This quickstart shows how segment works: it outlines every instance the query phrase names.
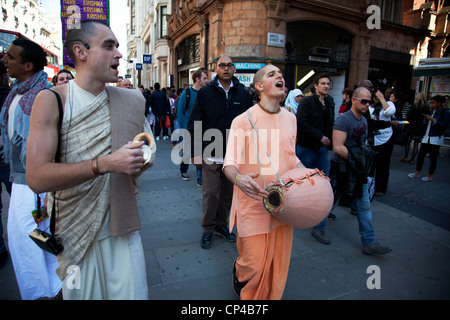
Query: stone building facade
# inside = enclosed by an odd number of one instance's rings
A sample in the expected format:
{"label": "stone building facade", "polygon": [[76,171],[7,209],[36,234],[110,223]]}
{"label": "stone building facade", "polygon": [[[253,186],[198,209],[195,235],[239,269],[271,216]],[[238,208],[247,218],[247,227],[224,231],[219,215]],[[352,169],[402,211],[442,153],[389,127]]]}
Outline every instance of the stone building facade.
{"label": "stone building facade", "polygon": [[[127,0],[127,5],[130,11],[130,21],[127,25],[128,29],[127,36],[127,59],[129,62],[127,66],[127,74],[132,75],[132,82],[135,87],[141,85],[147,88],[151,87],[158,81],[162,87],[170,86],[171,81],[171,77],[168,66],[169,53],[166,36],[167,34],[167,17],[170,10],[170,1],[166,0]],[[138,63],[141,67],[141,70],[137,70]]]}
{"label": "stone building facade", "polygon": [[[8,31],[12,31],[20,33],[29,39],[35,42],[54,53],[53,57],[48,59],[57,64],[62,65],[62,58],[61,27],[60,16],[56,15],[47,14],[39,1],[33,0],[0,0],[0,29]],[[8,48],[0,35],[0,54],[5,54]],[[51,79],[55,74],[53,69],[46,67],[45,70]],[[5,43],[9,43],[9,40]]]}
{"label": "stone building facade", "polygon": [[251,82],[257,69],[267,63],[277,64],[285,73],[285,79],[290,90],[299,87],[303,92],[309,89],[314,73],[327,72],[332,76],[331,95],[335,98],[336,106],[340,105],[342,89],[352,87],[362,79],[370,79],[380,90],[390,87],[409,97],[413,96],[416,82],[413,78],[413,67],[421,59],[429,57],[441,57],[447,55],[448,37],[446,1],[404,0],[335,0],[331,1],[309,0],[184,0],[172,0],[172,10],[168,19],[169,73],[173,75],[174,86],[181,87],[188,83],[192,72],[203,67],[213,74],[218,57],[223,53],[231,56],[236,64],[238,77],[246,86]]}

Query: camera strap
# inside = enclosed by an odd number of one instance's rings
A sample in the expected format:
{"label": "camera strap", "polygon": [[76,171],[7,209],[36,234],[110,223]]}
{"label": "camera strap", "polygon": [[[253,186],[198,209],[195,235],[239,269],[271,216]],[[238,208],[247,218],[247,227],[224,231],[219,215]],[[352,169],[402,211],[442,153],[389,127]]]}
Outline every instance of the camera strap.
{"label": "camera strap", "polygon": [[[63,116],[63,111],[62,102],[59,94],[56,92],[50,89],[45,89],[54,93],[56,97],[58,105],[59,115],[58,137],[57,149],[56,152],[55,157],[55,161],[56,163],[60,162],[60,136],[59,132],[60,132],[62,126]],[[53,192],[54,203],[53,203],[51,215],[50,220],[50,232],[53,236],[54,235],[55,227],[55,204],[56,200],[55,196],[55,192]],[[37,195],[37,208],[38,218],[40,218],[41,214],[41,200],[39,195]]]}

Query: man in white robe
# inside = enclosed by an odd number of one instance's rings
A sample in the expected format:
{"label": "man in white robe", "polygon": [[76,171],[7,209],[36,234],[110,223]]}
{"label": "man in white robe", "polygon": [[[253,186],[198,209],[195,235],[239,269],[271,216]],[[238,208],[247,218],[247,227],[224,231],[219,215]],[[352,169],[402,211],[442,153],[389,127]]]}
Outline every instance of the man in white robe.
{"label": "man in white robe", "polygon": [[[33,150],[33,157],[28,159],[27,181],[32,189],[39,191],[56,192],[49,197],[49,207],[55,199],[56,215],[56,234],[65,248],[57,257],[60,265],[56,272],[63,281],[63,299],[148,299],[148,291],[144,256],[141,240],[138,231],[141,227],[137,210],[135,178],[154,163],[156,145],[149,142],[153,156],[145,165],[142,148],[144,142],[132,143],[133,137],[143,131],[149,133],[152,142],[151,130],[145,118],[145,100],[140,92],[107,86],[106,83],[117,81],[120,54],[116,37],[108,26],[98,21],[82,21],[79,28],[69,30],[65,46],[77,70],[75,80],[54,89],[62,98],[64,114],[61,130],[58,135],[58,110],[55,95],[45,91],[37,97],[30,124],[29,150]],[[61,163],[53,163],[59,136],[61,143]]]}

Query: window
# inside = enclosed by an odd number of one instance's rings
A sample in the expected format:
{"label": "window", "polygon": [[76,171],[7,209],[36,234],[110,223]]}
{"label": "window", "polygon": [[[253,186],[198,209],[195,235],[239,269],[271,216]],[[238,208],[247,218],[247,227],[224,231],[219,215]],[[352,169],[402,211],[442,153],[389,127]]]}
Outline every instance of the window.
{"label": "window", "polygon": [[130,3],[130,32],[131,34],[135,34],[136,23],[135,14],[135,0],[131,0]]}
{"label": "window", "polygon": [[387,0],[383,0],[382,3],[382,19],[390,21],[394,21],[394,14],[395,4],[393,1]]}
{"label": "window", "polygon": [[178,45],[176,50],[179,66],[188,64],[197,63],[200,61],[200,35],[194,35],[186,38]]}
{"label": "window", "polygon": [[[286,47],[286,59],[291,62],[310,65],[321,65],[328,64],[337,68],[348,69],[350,65],[351,53],[352,35],[342,29],[330,24],[318,22],[312,22],[307,21],[303,22],[293,22],[287,24]],[[308,30],[314,30],[314,32],[308,32]],[[323,51],[320,49],[329,49]]]}
{"label": "window", "polygon": [[8,17],[7,10],[4,8],[2,8],[3,20],[4,21],[6,21]]}
{"label": "window", "polygon": [[381,18],[384,20],[396,23],[402,23],[403,16],[402,5],[398,5],[398,1],[394,0],[379,0],[374,2],[376,3],[375,4],[380,6],[381,10]]}
{"label": "window", "polygon": [[168,15],[167,10],[167,6],[161,6],[159,12],[160,26],[159,30],[160,30],[159,38],[162,38],[167,35],[167,17]]}

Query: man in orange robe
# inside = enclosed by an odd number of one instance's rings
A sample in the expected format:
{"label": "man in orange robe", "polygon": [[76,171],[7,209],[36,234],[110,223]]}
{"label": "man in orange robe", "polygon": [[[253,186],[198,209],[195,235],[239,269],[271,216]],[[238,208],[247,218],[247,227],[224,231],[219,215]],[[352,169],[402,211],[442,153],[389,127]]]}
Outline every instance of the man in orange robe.
{"label": "man in orange robe", "polygon": [[[233,120],[229,135],[223,170],[228,179],[234,183],[233,199],[230,216],[230,231],[236,224],[237,228],[237,245],[239,256],[235,261],[234,272],[235,276],[234,287],[236,293],[244,300],[256,300],[281,299],[283,294],[288,273],[292,244],[293,228],[285,224],[268,213],[264,208],[262,198],[266,198],[268,194],[264,189],[263,178],[266,185],[277,179],[276,170],[280,175],[296,167],[304,167],[295,154],[295,143],[297,130],[296,119],[294,115],[279,106],[279,102],[284,96],[284,80],[280,69],[273,65],[266,65],[255,74],[254,81],[255,87],[260,96],[260,102],[248,110],[258,131],[258,135],[253,131],[249,116],[245,112]],[[266,153],[265,148],[270,156],[270,160]]]}

